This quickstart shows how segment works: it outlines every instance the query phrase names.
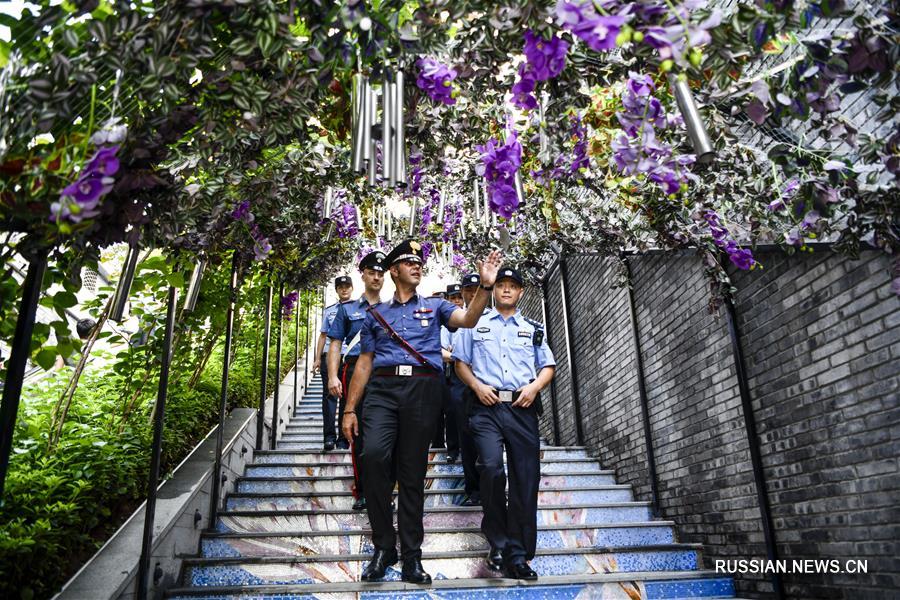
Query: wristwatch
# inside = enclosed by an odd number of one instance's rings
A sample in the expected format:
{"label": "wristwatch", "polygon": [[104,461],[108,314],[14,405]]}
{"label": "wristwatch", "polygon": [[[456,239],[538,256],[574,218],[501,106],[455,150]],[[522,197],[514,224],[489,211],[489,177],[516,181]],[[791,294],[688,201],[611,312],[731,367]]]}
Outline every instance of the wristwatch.
{"label": "wristwatch", "polygon": [[480,284],[480,288],[486,291],[491,291],[495,288],[494,287],[493,285],[489,286],[486,286],[482,284]]}

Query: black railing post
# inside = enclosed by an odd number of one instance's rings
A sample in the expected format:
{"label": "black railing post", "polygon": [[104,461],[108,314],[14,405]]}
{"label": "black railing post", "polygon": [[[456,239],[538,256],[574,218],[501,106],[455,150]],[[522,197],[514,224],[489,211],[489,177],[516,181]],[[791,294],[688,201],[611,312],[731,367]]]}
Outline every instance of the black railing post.
{"label": "black railing post", "polygon": [[30,262],[23,286],[23,292],[16,323],[5,379],[0,407],[0,501],[2,501],[9,464],[19,404],[24,381],[25,370],[30,352],[31,339],[35,323],[36,311],[40,296],[43,277],[47,264],[47,252],[37,253]]}
{"label": "black railing post", "polygon": [[304,345],[305,349],[304,354],[304,390],[308,389],[309,360],[310,352],[309,348],[310,336],[310,301],[308,295],[304,293],[306,307],[305,308],[305,326]]}
{"label": "black railing post", "polygon": [[[294,309],[295,331],[294,360],[294,367],[293,371],[294,375],[293,380],[293,396],[292,400],[294,409],[296,409],[298,394],[298,380],[299,358],[299,318],[300,306],[296,305]],[[298,294],[298,303],[299,301],[299,292]]]}
{"label": "black railing post", "polygon": [[276,362],[275,375],[276,381],[273,399],[272,418],[272,424],[270,446],[272,450],[276,450],[278,428],[279,424],[279,412],[280,392],[281,378],[280,371],[282,351],[283,311],[282,305],[284,286],[283,282],[279,284],[279,301],[276,307],[277,316],[276,319],[277,328],[276,345]]}
{"label": "black railing post", "polygon": [[265,409],[265,405],[267,396],[267,381],[271,320],[273,286],[271,284],[266,287],[266,296],[264,312],[264,336],[262,352],[261,381],[261,386],[259,404],[257,414],[257,429],[256,450],[262,450],[263,445]]}
{"label": "black railing post", "polygon": [[649,404],[644,375],[644,369],[640,339],[639,325],[636,310],[631,266],[627,258],[623,255],[622,259],[625,265],[633,345],[635,356],[638,386],[645,443],[645,451],[647,455],[648,474],[651,498],[651,509],[654,517],[660,517],[660,507],[658,481],[650,421]]}
{"label": "black railing post", "polygon": [[237,292],[237,279],[239,263],[239,253],[236,249],[232,258],[231,273],[229,283],[229,302],[226,317],[225,344],[223,355],[223,364],[220,393],[218,426],[216,434],[216,447],[214,465],[211,482],[210,503],[208,529],[212,531],[215,527],[222,483],[221,477],[224,442],[224,423],[226,410],[228,389],[235,307]]}
{"label": "black railing post", "polygon": [[[551,411],[553,422],[553,427],[554,445],[559,446],[561,442],[560,437],[559,417],[558,410],[557,397],[556,376],[551,381],[550,387]],[[553,337],[549,315],[547,311],[547,281],[546,278],[541,281],[541,303],[543,319],[547,337],[548,344],[552,343]]]}
{"label": "black railing post", "polygon": [[[735,305],[730,295],[725,298],[726,318],[731,342],[743,413],[760,513],[768,561],[778,561],[778,553],[774,535],[774,528],[772,520],[755,419],[747,376],[745,360],[742,349]],[[779,600],[785,597],[782,581],[778,572],[772,572],[771,580],[775,597]]]}
{"label": "black railing post", "polygon": [[567,360],[571,379],[572,400],[576,435],[576,443],[580,445],[584,444],[584,436],[578,375],[575,357],[573,355],[573,332],[572,319],[570,312],[569,283],[568,279],[567,258],[563,250],[559,261],[563,316],[566,333]]}
{"label": "black railing post", "polygon": [[146,505],[143,530],[141,555],[138,568],[136,596],[137,600],[146,600],[148,596],[148,578],[150,574],[150,557],[152,549],[155,508],[160,471],[162,437],[163,433],[165,408],[169,375],[177,293],[177,289],[170,285],[168,291],[166,320],[161,357],[160,373],[157,400],[154,412],[154,427]]}

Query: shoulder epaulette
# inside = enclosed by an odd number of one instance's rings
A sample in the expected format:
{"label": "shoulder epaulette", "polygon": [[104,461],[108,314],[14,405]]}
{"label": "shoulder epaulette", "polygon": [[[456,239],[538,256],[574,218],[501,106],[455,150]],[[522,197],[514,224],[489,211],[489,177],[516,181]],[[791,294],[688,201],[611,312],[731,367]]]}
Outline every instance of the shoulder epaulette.
{"label": "shoulder epaulette", "polygon": [[533,325],[535,328],[539,329],[543,329],[544,327],[543,323],[527,317],[524,317],[524,320],[529,323]]}

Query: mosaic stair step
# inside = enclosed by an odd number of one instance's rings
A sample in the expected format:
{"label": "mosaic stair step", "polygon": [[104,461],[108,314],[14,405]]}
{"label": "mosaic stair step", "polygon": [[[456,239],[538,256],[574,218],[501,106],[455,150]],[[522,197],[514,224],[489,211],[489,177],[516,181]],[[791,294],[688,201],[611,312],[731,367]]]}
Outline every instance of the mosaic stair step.
{"label": "mosaic stair step", "polygon": [[[328,515],[345,515],[352,512],[352,496],[345,496],[328,506],[321,498],[313,498],[302,510],[227,510],[221,512],[216,530],[225,533],[273,533],[317,531],[330,526]],[[595,526],[622,523],[644,523],[651,519],[650,502],[583,502],[565,501],[557,504],[548,503],[538,508],[538,524],[555,525],[581,524]],[[453,505],[438,505],[430,506],[426,504],[423,520],[436,526],[441,523],[458,521],[479,524],[482,513],[481,507],[465,507]],[[451,515],[471,513],[478,515],[477,519],[469,515],[461,517]],[[336,516],[339,521],[344,517]]]}
{"label": "mosaic stair step", "polygon": [[[301,495],[310,492],[351,491],[355,478],[346,475],[329,477],[298,475],[299,470],[264,466],[247,466],[246,473],[252,473],[238,479],[237,493],[274,496]],[[629,489],[630,486],[618,486],[612,476],[589,472],[581,473],[553,473],[543,474],[540,481],[540,489],[580,487],[584,488],[594,486],[603,489],[613,487],[617,489]],[[425,489],[459,491],[464,485],[463,474],[432,473],[427,475],[424,483]]]}
{"label": "mosaic stair step", "polygon": [[322,435],[322,423],[320,419],[319,423],[313,422],[306,424],[287,424],[284,434],[300,435],[313,433],[318,435]]}
{"label": "mosaic stair step", "polygon": [[[279,511],[307,510],[318,506],[340,508],[349,507],[353,501],[352,493],[348,491],[324,491],[285,495],[267,494],[232,494],[226,500],[227,510],[270,510]],[[547,504],[557,505],[572,502],[584,503],[627,502],[633,500],[632,490],[630,486],[568,487],[552,487],[538,490],[538,505]],[[463,501],[465,494],[464,489],[426,489],[424,493],[424,506],[435,506],[458,505]]]}
{"label": "mosaic stair step", "polygon": [[[333,556],[328,560],[300,561],[288,559],[263,557],[252,559],[189,559],[184,566],[183,582],[192,586],[227,586],[281,584],[350,583],[359,581],[360,575],[371,557],[369,552],[357,557]],[[566,549],[537,554],[530,564],[535,571],[544,576],[585,575],[614,572],[695,571],[698,565],[699,554],[696,548],[674,545],[670,547],[624,548],[612,548],[606,551],[575,552]],[[486,549],[474,552],[445,552],[423,557],[423,564],[433,577],[444,579],[489,578],[503,578],[488,569],[485,560]],[[400,564],[388,569],[385,579],[389,581],[400,581]]]}
{"label": "mosaic stair step", "polygon": [[[348,455],[346,462],[322,461],[318,462],[307,460],[309,454],[297,453],[288,453],[277,451],[257,451],[254,456],[253,466],[260,466],[264,465],[291,468],[297,468],[305,470],[310,468],[331,467],[353,469]],[[561,458],[553,460],[547,460],[541,463],[541,472],[547,472],[580,471],[585,472],[589,471],[613,475],[614,471],[600,468],[600,464],[596,459],[588,458],[578,459]],[[439,453],[437,458],[428,462],[429,469],[451,473],[462,472],[462,463],[458,460],[453,463],[447,462],[445,454]]]}
{"label": "mosaic stair step", "polygon": [[[309,522],[315,526],[342,524],[346,530],[247,532],[225,532],[204,534],[201,543],[201,555],[206,558],[275,556],[283,558],[326,555],[341,555],[372,552],[368,522],[354,515],[342,515],[331,518],[318,518]],[[674,544],[674,523],[666,521],[643,521],[634,523],[576,524],[538,524],[537,547],[545,550],[562,549],[626,547],[631,548]],[[452,514],[426,514],[423,547],[424,552],[467,551],[487,551],[488,545],[480,529],[480,515],[466,513]]]}
{"label": "mosaic stair step", "polygon": [[[268,475],[272,481],[279,481],[283,478],[290,480],[296,477],[350,477],[353,473],[352,463],[317,463],[313,464],[293,463],[280,463],[260,461],[247,466],[245,473],[248,480]],[[564,462],[546,462],[541,465],[541,475],[560,474],[586,474],[601,475],[606,477],[605,483],[610,484],[615,483],[615,475],[613,470],[601,470],[596,461],[568,461]],[[448,475],[463,476],[463,467],[460,462],[450,463],[443,461],[433,461],[428,463],[427,476]],[[289,491],[288,489],[274,490],[272,491]],[[284,474],[272,476],[275,472]],[[278,471],[271,471],[267,469],[275,469]]]}
{"label": "mosaic stair step", "polygon": [[710,571],[661,571],[657,572],[624,572],[582,575],[544,576],[533,582],[500,578],[458,579],[435,579],[428,588],[398,581],[391,581],[373,584],[356,582],[342,583],[294,585],[269,585],[172,588],[165,593],[169,600],[205,599],[212,600],[387,600],[395,598],[457,600],[564,600],[593,598],[654,600],[700,598],[714,599],[734,598],[733,580]]}
{"label": "mosaic stair step", "polygon": [[[295,455],[300,454],[306,460],[313,462],[331,462],[335,459],[323,457],[344,456],[346,461],[350,463],[350,455],[348,450],[335,450],[327,452],[321,450],[321,440],[318,445],[308,448],[309,452],[298,452],[293,448],[287,446],[280,439],[276,450],[268,450],[264,453],[282,453]],[[540,453],[541,461],[554,460],[569,458],[579,458],[584,460],[592,459],[583,447],[573,447],[569,449],[562,447],[548,447],[541,448]],[[433,448],[429,452],[429,461],[446,459],[446,450]]]}

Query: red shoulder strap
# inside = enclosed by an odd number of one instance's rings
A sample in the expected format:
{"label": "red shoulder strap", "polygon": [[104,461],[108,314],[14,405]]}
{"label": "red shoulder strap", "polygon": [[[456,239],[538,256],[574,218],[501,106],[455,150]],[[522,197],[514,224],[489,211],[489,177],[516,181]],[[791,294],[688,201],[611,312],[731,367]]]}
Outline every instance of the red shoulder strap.
{"label": "red shoulder strap", "polygon": [[403,337],[398,334],[375,308],[374,304],[367,309],[393,340],[401,346],[408,352],[424,367],[428,367],[433,368],[424,356],[412,347]]}

